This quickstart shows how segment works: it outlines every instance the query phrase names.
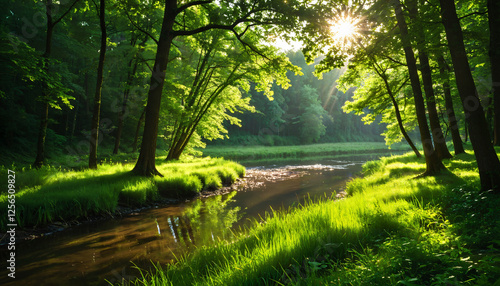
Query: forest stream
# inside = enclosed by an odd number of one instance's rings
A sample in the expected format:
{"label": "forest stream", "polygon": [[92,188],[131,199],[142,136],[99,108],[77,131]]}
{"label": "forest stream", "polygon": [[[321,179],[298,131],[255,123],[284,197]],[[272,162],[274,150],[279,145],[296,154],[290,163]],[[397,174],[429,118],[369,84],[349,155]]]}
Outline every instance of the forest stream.
{"label": "forest stream", "polygon": [[273,210],[277,210],[296,206],[309,199],[340,197],[347,181],[361,171],[363,161],[377,158],[377,155],[369,156],[368,155],[309,161],[288,162],[277,165],[260,163],[260,166],[247,166],[247,174],[243,180],[236,185],[237,190],[223,195],[198,198],[174,205],[150,209],[128,215],[124,217],[76,226],[64,231],[19,244],[16,257],[18,264],[15,281],[7,280],[5,270],[2,270],[0,285],[107,285],[106,280],[113,283],[136,278],[140,275],[131,262],[143,269],[148,269],[152,266],[151,261],[164,265],[200,246],[209,245],[220,238],[229,239],[243,227],[255,220],[260,220]]}

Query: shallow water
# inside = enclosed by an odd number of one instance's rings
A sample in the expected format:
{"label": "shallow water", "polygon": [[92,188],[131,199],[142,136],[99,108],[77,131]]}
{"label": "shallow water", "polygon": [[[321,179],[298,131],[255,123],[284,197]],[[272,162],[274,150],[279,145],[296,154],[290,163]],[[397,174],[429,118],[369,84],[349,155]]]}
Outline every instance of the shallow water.
{"label": "shallow water", "polygon": [[[350,178],[361,171],[362,162],[375,157],[365,155],[351,158],[288,162],[277,165],[268,164],[256,167],[249,167],[247,173],[247,182],[240,185],[238,191],[223,195],[196,199],[175,205],[147,210],[120,218],[82,225],[32,241],[18,244],[16,251],[16,279],[7,278],[7,271],[1,270],[0,285],[108,285],[105,280],[116,283],[122,280],[133,279],[139,275],[138,271],[132,268],[132,261],[141,268],[151,268],[151,261],[163,264],[168,263],[200,246],[209,245],[220,238],[229,239],[250,221],[263,217],[272,209],[288,208],[304,202],[306,198],[330,197],[343,188]],[[7,259],[6,253],[2,251],[1,258],[3,262]]]}

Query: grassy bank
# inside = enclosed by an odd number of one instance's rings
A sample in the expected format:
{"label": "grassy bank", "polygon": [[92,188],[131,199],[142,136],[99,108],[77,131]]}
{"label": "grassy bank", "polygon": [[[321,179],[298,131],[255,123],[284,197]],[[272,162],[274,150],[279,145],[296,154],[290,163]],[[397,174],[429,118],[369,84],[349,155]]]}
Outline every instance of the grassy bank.
{"label": "grassy bank", "polygon": [[[288,158],[296,158],[326,156],[345,154],[372,154],[378,151],[387,151],[387,146],[382,142],[348,142],[346,143],[328,143],[305,145],[283,146],[207,146],[207,149],[202,150],[204,155],[214,157],[225,157],[223,158],[239,161],[253,161],[261,159]],[[392,150],[409,150],[408,145],[401,144],[393,146]]]}
{"label": "grassy bank", "polygon": [[[145,178],[130,175],[133,164],[103,164],[96,170],[70,171],[51,167],[47,167],[37,170],[32,169],[16,171],[16,198],[15,202],[17,224],[22,227],[41,226],[56,221],[66,222],[100,214],[113,213],[119,205],[136,207],[159,200],[163,197],[170,198],[192,197],[204,189],[214,189],[219,188],[224,184],[229,184],[245,174],[245,168],[239,164],[221,159],[213,159],[208,158],[176,163],[158,162],[157,168],[164,177]],[[0,209],[7,209],[7,195],[6,191],[0,194]],[[6,230],[6,215],[0,221],[0,228],[2,232]],[[7,169],[3,168],[1,173],[6,175]],[[1,190],[7,190],[6,186]]]}
{"label": "grassy bank", "polygon": [[444,162],[450,171],[437,176],[415,179],[425,168],[425,162],[410,154],[402,156],[386,158],[365,164],[363,177],[351,181],[347,188],[350,197],[339,201],[326,200],[282,213],[276,213],[263,224],[258,223],[233,241],[222,241],[214,246],[200,248],[174,265],[159,267],[155,273],[144,273],[144,279],[135,281],[136,285],[356,285],[492,285],[500,279],[500,223],[499,196],[491,193],[480,193],[476,162],[472,153],[467,153]]}

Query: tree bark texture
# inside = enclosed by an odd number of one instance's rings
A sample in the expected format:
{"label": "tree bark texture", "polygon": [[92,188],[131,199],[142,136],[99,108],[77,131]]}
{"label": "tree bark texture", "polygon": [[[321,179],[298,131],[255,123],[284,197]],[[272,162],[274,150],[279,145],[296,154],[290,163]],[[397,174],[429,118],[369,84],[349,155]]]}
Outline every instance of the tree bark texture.
{"label": "tree bark texture", "polygon": [[487,190],[494,189],[496,192],[500,192],[500,162],[495,152],[488,129],[483,108],[477,95],[476,87],[471,72],[463,40],[462,30],[457,15],[454,0],[440,0],[442,18],[454,67],[455,75],[457,86],[462,102],[466,118],[471,141],[478,166],[482,190]]}

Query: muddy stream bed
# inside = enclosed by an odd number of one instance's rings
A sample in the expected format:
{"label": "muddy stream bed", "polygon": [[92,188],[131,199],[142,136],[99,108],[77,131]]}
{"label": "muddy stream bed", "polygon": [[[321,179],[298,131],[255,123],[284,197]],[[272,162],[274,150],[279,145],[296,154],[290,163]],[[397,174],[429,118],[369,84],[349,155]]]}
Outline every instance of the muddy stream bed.
{"label": "muddy stream bed", "polygon": [[308,198],[314,199],[321,196],[329,198],[341,196],[346,182],[361,171],[361,164],[378,156],[359,156],[307,161],[287,162],[279,165],[265,164],[258,166],[247,166],[247,176],[232,188],[236,190],[223,195],[197,198],[173,205],[149,209],[130,214],[124,217],[79,225],[51,235],[30,241],[19,242],[16,248],[16,279],[8,278],[6,269],[0,269],[0,285],[109,285],[106,280],[114,283],[136,278],[140,274],[133,266],[131,262],[144,269],[149,269],[152,261],[162,264],[171,263],[175,258],[192,251],[200,246],[209,245],[219,238],[230,238],[252,220],[259,219],[272,209],[276,210],[292,207],[304,202]]}

